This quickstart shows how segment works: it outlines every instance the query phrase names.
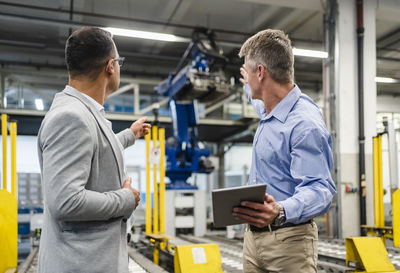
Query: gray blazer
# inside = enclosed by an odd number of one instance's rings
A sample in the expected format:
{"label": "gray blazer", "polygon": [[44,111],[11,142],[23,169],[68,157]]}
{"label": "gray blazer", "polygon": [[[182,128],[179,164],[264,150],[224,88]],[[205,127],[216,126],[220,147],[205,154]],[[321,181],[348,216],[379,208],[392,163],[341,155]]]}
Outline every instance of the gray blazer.
{"label": "gray blazer", "polygon": [[[133,213],[135,201],[133,193],[128,189],[121,188],[125,179],[124,174],[124,161],[122,151],[111,129],[94,105],[77,90],[71,88],[67,88],[62,92],[56,95],[51,107],[44,119],[38,134],[38,151],[42,177],[42,185],[44,193],[44,221],[40,244],[38,273],[83,272],[128,272],[128,262],[126,228],[126,220]],[[124,148],[134,144],[135,138],[129,128],[116,135]]]}

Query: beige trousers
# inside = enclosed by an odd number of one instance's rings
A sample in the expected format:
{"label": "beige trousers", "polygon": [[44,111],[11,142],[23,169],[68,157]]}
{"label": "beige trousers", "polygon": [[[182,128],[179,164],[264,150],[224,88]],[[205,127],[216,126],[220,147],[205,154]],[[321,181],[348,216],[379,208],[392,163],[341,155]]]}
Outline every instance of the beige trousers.
{"label": "beige trousers", "polygon": [[244,236],[243,259],[243,269],[244,273],[266,272],[269,273],[275,272],[286,273],[306,273],[317,272],[317,259],[318,251],[317,247],[318,235],[318,230],[316,225],[313,221],[311,224],[306,224],[293,227],[282,228],[271,232],[252,232],[247,228]]}

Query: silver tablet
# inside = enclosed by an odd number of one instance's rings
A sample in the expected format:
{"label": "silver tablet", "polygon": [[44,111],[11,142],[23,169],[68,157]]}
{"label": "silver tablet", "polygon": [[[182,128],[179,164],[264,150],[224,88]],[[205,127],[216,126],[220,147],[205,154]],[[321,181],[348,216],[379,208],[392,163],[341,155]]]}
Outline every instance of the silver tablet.
{"label": "silver tablet", "polygon": [[213,209],[214,227],[222,227],[230,225],[234,225],[244,223],[232,217],[233,208],[240,206],[241,201],[250,201],[254,202],[263,203],[266,190],[266,184],[258,184],[254,185],[235,187],[213,190],[212,193],[212,201]]}

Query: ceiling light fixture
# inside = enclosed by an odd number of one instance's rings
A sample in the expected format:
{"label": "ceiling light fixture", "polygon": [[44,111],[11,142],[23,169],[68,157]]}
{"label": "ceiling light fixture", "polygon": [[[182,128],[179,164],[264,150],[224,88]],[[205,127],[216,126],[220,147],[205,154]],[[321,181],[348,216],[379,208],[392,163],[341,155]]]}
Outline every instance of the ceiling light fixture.
{"label": "ceiling light fixture", "polygon": [[[192,41],[189,38],[181,37],[175,35],[162,33],[135,30],[118,28],[110,27],[105,27],[101,28],[111,33],[116,36],[121,36],[135,38],[155,40],[170,42],[188,42]],[[293,54],[296,56],[300,56],[317,58],[321,58],[323,59],[328,58],[328,53],[323,51],[301,49],[293,47]],[[242,45],[239,43],[230,43],[236,46],[240,47]],[[223,43],[227,42],[220,42]]]}
{"label": "ceiling light fixture", "polygon": [[380,83],[399,83],[400,81],[397,79],[392,78],[388,77],[375,77],[375,82]]}
{"label": "ceiling light fixture", "polygon": [[44,110],[43,100],[41,99],[35,99],[35,103],[36,107],[37,110],[42,111]]}
{"label": "ceiling light fixture", "polygon": [[188,42],[191,40],[189,39],[170,34],[161,33],[144,31],[125,29],[119,28],[107,27],[103,29],[117,36],[121,36],[135,38],[147,39],[163,41],[172,42]]}
{"label": "ceiling light fixture", "polygon": [[327,52],[314,50],[301,49],[293,47],[293,54],[296,56],[302,56],[307,57],[320,58],[324,59],[328,58],[328,54]]}

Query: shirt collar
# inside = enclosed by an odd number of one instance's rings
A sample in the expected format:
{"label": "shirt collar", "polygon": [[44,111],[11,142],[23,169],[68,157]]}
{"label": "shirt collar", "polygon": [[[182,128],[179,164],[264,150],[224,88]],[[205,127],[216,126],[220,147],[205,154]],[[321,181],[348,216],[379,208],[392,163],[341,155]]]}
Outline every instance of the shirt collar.
{"label": "shirt collar", "polygon": [[263,120],[267,120],[271,118],[272,116],[279,120],[280,122],[284,123],[289,113],[300,97],[301,93],[301,92],[297,85],[295,85],[293,89],[282,99],[268,115],[263,118]]}
{"label": "shirt collar", "polygon": [[105,114],[104,107],[91,97],[80,91],[68,85],[66,85],[66,89],[71,89],[80,92],[84,97],[88,99],[91,104],[104,116]]}

